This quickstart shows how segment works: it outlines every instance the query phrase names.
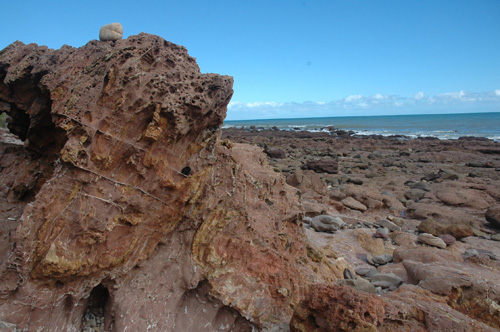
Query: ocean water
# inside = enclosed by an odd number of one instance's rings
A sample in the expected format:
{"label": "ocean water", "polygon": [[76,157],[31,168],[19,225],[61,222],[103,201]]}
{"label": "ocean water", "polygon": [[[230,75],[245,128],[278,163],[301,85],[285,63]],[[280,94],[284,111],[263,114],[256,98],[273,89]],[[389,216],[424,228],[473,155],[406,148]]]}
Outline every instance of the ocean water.
{"label": "ocean water", "polygon": [[414,138],[421,137],[435,137],[441,139],[457,139],[464,136],[486,137],[500,142],[500,112],[493,113],[438,114],[412,115],[374,116],[311,118],[257,120],[225,121],[223,128],[248,126],[253,126],[267,129],[275,126],[283,130],[326,131],[326,127],[332,126],[338,129],[354,131],[357,135],[381,135],[385,136],[398,135],[403,135]]}

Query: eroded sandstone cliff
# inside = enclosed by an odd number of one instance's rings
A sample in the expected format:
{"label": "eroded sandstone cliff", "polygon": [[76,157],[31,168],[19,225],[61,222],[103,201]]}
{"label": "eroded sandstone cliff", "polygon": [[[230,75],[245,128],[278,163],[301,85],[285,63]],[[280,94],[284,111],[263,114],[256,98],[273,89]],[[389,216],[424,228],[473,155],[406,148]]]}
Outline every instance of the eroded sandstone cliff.
{"label": "eroded sandstone cliff", "polygon": [[334,282],[341,274],[345,264],[334,255],[328,259],[306,241],[300,222],[302,212],[297,190],[287,185],[283,176],[271,171],[260,148],[219,140],[219,133],[232,92],[232,77],[201,73],[195,61],[184,48],[152,35],[141,34],[114,42],[92,41],[79,49],[65,46],[58,50],[17,42],[0,52],[0,108],[11,117],[9,128],[20,140],[0,143],[0,189],[1,245],[0,322],[2,328],[32,331],[44,328],[54,331],[78,331],[90,320],[108,331],[247,331],[253,329],[286,330],[295,308],[305,296],[309,284]]}

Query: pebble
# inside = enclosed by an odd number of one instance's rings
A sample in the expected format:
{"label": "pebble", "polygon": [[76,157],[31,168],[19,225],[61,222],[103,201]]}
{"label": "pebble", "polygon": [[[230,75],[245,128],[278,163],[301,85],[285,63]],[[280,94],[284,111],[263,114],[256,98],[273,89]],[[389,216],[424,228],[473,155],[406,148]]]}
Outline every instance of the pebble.
{"label": "pebble", "polygon": [[446,243],[440,238],[439,238],[427,233],[423,233],[419,235],[418,238],[419,241],[428,245],[433,246],[444,249],[446,248]]}

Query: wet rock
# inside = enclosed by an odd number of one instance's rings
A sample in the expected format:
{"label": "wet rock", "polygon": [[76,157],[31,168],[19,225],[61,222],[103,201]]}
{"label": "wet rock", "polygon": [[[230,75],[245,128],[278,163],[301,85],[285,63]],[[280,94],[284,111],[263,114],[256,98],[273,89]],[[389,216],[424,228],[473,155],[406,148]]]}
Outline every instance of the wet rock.
{"label": "wet rock", "polygon": [[423,233],[418,236],[418,240],[428,245],[444,249],[446,248],[446,243],[440,238],[427,233]]}

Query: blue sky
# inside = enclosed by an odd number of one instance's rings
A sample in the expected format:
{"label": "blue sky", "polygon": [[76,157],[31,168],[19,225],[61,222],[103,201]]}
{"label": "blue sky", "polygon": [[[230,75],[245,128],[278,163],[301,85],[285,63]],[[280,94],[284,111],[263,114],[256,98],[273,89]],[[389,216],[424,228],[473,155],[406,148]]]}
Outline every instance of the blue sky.
{"label": "blue sky", "polygon": [[312,0],[194,1],[190,0],[176,1],[30,1],[3,1],[1,22],[0,49],[17,40],[57,48],[65,44],[78,47],[97,37],[100,26],[113,22],[123,23],[125,37],[142,32],[152,33],[186,47],[191,55],[196,57],[202,72],[212,72],[234,76],[234,95],[228,111],[228,119],[298,117],[500,111],[500,0]]}

